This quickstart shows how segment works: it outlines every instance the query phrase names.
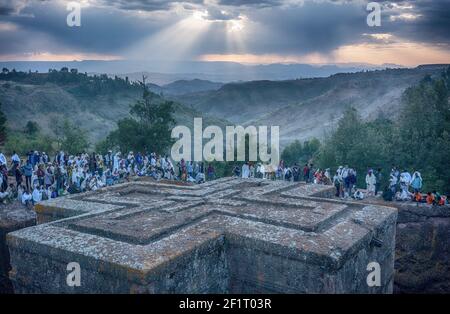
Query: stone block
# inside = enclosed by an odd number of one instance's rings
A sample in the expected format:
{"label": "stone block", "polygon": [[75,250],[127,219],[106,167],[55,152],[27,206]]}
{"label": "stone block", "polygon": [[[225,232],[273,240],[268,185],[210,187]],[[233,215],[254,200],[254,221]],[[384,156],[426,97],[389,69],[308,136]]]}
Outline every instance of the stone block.
{"label": "stone block", "polygon": [[[392,293],[394,264],[396,208],[327,199],[334,187],[255,179],[223,178],[200,185],[188,186],[151,182],[133,182],[89,193],[70,196],[41,203],[37,215],[49,222],[8,234],[12,268],[10,275],[16,292],[30,293]],[[69,287],[66,282],[67,264],[77,261],[81,268],[81,287]],[[369,262],[378,262],[381,267],[381,287],[369,287],[366,282]]]}

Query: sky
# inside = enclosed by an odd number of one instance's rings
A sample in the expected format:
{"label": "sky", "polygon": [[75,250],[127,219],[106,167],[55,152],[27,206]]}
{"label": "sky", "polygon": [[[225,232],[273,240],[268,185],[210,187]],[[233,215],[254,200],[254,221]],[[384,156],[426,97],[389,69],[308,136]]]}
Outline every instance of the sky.
{"label": "sky", "polygon": [[201,0],[180,1],[174,0],[92,0],[72,1],[80,4],[80,26],[68,27],[67,22],[69,0],[0,0],[0,61],[140,60],[159,61],[230,61],[255,64],[284,63],[334,64],[343,63],[394,64],[408,66],[436,63],[450,63],[450,0],[377,1],[381,8],[381,25],[372,27],[367,25],[367,4],[371,1],[359,0]]}

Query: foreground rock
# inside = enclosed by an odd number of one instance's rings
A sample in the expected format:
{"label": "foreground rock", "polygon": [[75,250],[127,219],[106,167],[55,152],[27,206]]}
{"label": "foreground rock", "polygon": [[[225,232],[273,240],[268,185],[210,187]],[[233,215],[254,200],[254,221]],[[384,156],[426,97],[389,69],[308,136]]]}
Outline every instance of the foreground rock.
{"label": "foreground rock", "polygon": [[418,206],[415,204],[400,204],[399,210],[396,245],[395,280],[395,293],[450,293],[450,207],[434,207],[422,204]]}
{"label": "foreground rock", "polygon": [[[393,286],[396,209],[380,206],[338,201],[320,197],[332,194],[332,187],[274,181],[225,178],[197,186],[184,186],[147,182],[135,182],[80,195],[74,195],[45,202],[37,209],[42,221],[58,220],[8,234],[12,268],[10,275],[17,293],[309,293],[391,293]],[[381,286],[369,287],[367,283],[367,265],[375,261],[381,265]],[[68,286],[67,281],[67,265],[72,262],[79,263],[81,272],[81,286]]]}
{"label": "foreground rock", "polygon": [[12,285],[8,277],[8,273],[10,269],[9,256],[9,252],[6,243],[6,234],[10,232],[34,225],[36,224],[36,220],[35,213],[32,211],[27,209],[19,203],[8,204],[10,205],[0,205],[0,293],[13,293]]}

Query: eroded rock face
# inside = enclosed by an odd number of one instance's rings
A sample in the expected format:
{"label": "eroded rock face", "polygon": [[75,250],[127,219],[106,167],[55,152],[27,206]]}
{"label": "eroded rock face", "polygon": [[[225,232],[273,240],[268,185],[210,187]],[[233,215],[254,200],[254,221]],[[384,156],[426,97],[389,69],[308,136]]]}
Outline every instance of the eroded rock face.
{"label": "eroded rock face", "polygon": [[0,205],[0,293],[13,293],[12,285],[8,277],[8,273],[10,269],[9,256],[9,252],[6,243],[6,234],[10,232],[34,225],[36,224],[36,217],[34,212],[27,209],[19,203],[8,205]]}
{"label": "eroded rock face", "polygon": [[399,206],[399,210],[396,245],[395,280],[395,293],[450,293],[450,207],[433,207],[422,204],[418,206],[414,204],[406,205]]}
{"label": "eroded rock face", "polygon": [[[395,237],[397,210],[389,207],[321,198],[333,192],[333,187],[253,179],[224,178],[195,186],[184,186],[147,182],[134,182],[80,195],[74,195],[44,202],[37,209],[40,221],[58,220],[8,234],[12,268],[10,275],[16,292],[51,293],[317,293],[391,293],[393,285]],[[67,265],[75,261],[81,266],[81,287],[69,287],[66,282]],[[368,274],[367,266],[372,261],[381,265],[381,287],[368,287],[366,279]]]}

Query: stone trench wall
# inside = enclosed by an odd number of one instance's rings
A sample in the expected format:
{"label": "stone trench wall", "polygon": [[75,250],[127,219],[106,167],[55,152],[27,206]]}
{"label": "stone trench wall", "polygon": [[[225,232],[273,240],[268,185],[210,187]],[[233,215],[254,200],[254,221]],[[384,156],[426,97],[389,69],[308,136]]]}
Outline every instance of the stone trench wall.
{"label": "stone trench wall", "polygon": [[425,205],[417,206],[413,204],[400,206],[397,226],[396,249],[395,280],[394,293],[450,293],[450,207],[433,207]]}
{"label": "stone trench wall", "polygon": [[[392,293],[396,210],[391,208],[325,199],[333,187],[226,178],[198,187],[178,187],[146,183],[125,185],[103,191],[53,200],[38,209],[38,213],[50,217],[69,217],[8,234],[12,269],[10,274],[16,293],[263,293]],[[366,282],[368,262],[380,262],[382,270],[382,286],[369,288]],[[70,287],[66,284],[67,266],[71,262],[79,262],[82,272],[82,287]],[[382,245],[373,245],[375,237]]]}
{"label": "stone trench wall", "polygon": [[[97,282],[101,278],[97,291],[93,290],[85,292],[111,291],[146,292],[164,291],[177,292],[181,291],[224,292],[268,292],[281,291],[290,292],[289,287],[293,282],[307,282],[306,272],[317,273],[318,280],[314,284],[320,289],[338,292],[341,288],[333,283],[336,276],[341,276],[341,282],[348,280],[353,281],[355,291],[363,291],[364,287],[356,287],[360,282],[348,274],[352,273],[365,273],[365,269],[355,261],[342,266],[341,271],[329,276],[323,276],[323,269],[308,265],[302,272],[291,272],[295,264],[292,259],[284,259],[279,256],[249,249],[242,245],[243,240],[229,236],[218,239],[205,256],[193,253],[191,258],[185,258],[172,265],[172,270],[160,275],[151,286],[138,284],[128,285],[118,278],[105,273],[101,274],[94,268],[84,274],[84,280]],[[424,205],[419,206],[402,203],[393,202],[387,204],[399,208],[396,237],[394,293],[450,293],[450,207],[432,207]],[[65,282],[66,272],[62,272],[52,279],[44,276],[50,272],[54,274],[68,263],[63,259],[48,259],[25,250],[16,250],[13,255],[13,259],[24,261],[22,274],[29,272],[30,276],[17,281],[30,284],[26,287],[16,286],[16,292],[63,291],[62,285],[66,286]],[[9,252],[5,242],[6,234],[35,224],[35,214],[25,209],[20,205],[7,208],[0,206],[0,293],[9,293],[13,292],[8,275],[10,268]],[[377,249],[373,248],[369,250],[361,250],[357,255],[362,260],[367,260],[367,254],[372,254],[371,260],[375,258],[386,261],[381,269],[389,268],[393,256],[373,257]],[[60,218],[55,211],[41,212],[42,217],[49,221],[76,215],[78,213],[68,211]],[[197,279],[188,283],[187,276],[195,269],[204,269],[197,272]],[[326,190],[322,190],[313,195],[317,197],[329,198],[333,195]],[[268,267],[273,275],[270,279],[265,275]],[[32,277],[36,278],[38,283],[31,284]],[[10,273],[14,279],[18,272]],[[70,293],[75,291],[69,289],[64,291]],[[382,280],[392,281],[391,277]]]}
{"label": "stone trench wall", "polygon": [[6,237],[7,233],[34,225],[36,224],[36,217],[34,212],[26,209],[20,204],[14,204],[8,206],[0,205],[0,293],[13,293],[13,289],[11,281],[9,280],[8,273],[11,269],[10,262],[10,257],[8,248],[6,244]]}

